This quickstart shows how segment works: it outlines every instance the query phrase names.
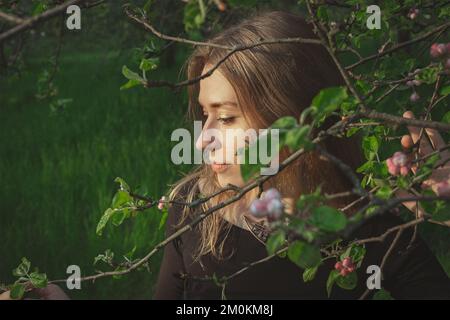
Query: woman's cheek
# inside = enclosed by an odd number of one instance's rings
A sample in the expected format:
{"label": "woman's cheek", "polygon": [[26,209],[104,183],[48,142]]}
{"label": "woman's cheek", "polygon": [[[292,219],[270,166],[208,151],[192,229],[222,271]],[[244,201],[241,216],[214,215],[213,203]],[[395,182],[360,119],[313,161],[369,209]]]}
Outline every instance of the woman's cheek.
{"label": "woman's cheek", "polygon": [[228,177],[231,184],[241,187],[244,185],[244,182],[241,175],[240,166],[239,164],[233,164],[228,172]]}

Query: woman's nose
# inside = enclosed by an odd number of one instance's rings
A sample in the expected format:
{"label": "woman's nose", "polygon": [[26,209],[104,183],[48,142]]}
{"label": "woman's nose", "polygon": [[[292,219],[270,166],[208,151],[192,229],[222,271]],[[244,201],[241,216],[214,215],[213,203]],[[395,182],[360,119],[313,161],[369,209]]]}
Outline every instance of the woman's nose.
{"label": "woman's nose", "polygon": [[214,132],[217,130],[211,129],[203,129],[196,142],[195,147],[200,151],[204,149],[209,145],[211,145],[208,147],[212,150],[216,150],[220,148],[221,146],[220,140],[216,133]]}

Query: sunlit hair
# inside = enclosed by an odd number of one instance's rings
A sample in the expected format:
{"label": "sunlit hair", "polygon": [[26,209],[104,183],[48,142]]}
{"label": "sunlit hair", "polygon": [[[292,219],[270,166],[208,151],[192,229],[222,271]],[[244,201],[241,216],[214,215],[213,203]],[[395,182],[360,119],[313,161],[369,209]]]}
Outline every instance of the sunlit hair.
{"label": "sunlit hair", "polygon": [[[291,44],[269,44],[238,52],[230,56],[218,69],[231,84],[236,93],[239,107],[248,123],[256,129],[269,127],[276,119],[285,116],[293,116],[298,119],[302,111],[309,106],[314,96],[323,88],[334,86],[343,85],[343,81],[331,58],[322,46],[315,44],[289,43]],[[315,152],[309,152],[264,184],[264,189],[275,187],[286,197],[297,198],[300,194],[313,192],[320,185],[323,192],[330,194],[352,190],[352,186],[339,169]],[[257,13],[222,31],[210,39],[210,42],[227,46],[251,44],[263,39],[286,38],[293,37],[316,38],[311,27],[302,17],[287,12],[273,11]],[[208,165],[202,164],[175,184],[170,193],[170,200],[192,201],[197,198],[198,194],[209,195],[220,188],[216,175]],[[218,259],[225,259],[228,255],[223,252],[226,235],[232,225],[222,218],[224,210],[220,210],[206,217],[198,226],[201,236],[198,251],[194,255],[195,259],[209,253]],[[185,64],[188,80],[200,76],[206,63],[213,65],[227,54],[227,50],[202,46],[198,45]],[[328,138],[322,146],[354,168],[362,162],[358,139],[354,136],[350,138]],[[202,115],[201,108],[198,103],[199,82],[188,87],[189,107],[190,120],[200,120]],[[235,193],[231,191],[216,197],[205,203],[202,207],[204,211]],[[327,204],[340,208],[352,201],[353,197],[334,199]],[[247,206],[257,195],[257,188],[240,200]],[[180,225],[196,211],[185,207],[181,214]],[[280,164],[289,154],[288,150],[284,149],[280,151]],[[328,119],[324,126],[328,126],[337,119]],[[224,208],[228,210],[237,210],[236,205]]]}

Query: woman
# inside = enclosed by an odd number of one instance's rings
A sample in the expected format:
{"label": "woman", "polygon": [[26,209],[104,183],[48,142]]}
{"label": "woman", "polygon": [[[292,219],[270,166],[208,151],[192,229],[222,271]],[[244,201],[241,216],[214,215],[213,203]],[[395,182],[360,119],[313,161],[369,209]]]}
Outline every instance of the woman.
{"label": "woman", "polygon": [[[243,186],[239,163],[223,161],[224,155],[235,155],[235,149],[228,150],[225,142],[203,134],[210,128],[222,133],[229,129],[254,129],[267,128],[277,119],[284,116],[293,116],[298,119],[302,111],[310,105],[312,99],[322,88],[343,85],[343,80],[325,49],[317,44],[290,43],[264,45],[233,54],[208,77],[189,87],[189,107],[191,118],[203,121],[203,131],[196,143],[198,150],[208,150],[211,163],[202,165],[177,183],[170,193],[170,200],[192,201],[200,195],[208,195],[228,184]],[[265,243],[268,233],[266,218],[255,219],[249,212],[250,202],[256,198],[259,190],[255,189],[233,204],[210,215],[192,230],[166,246],[154,297],[156,299],[219,299],[225,296],[230,299],[272,299],[327,298],[326,280],[336,261],[331,259],[320,266],[314,281],[303,283],[301,269],[287,259],[277,257],[253,267],[228,281],[224,287],[204,278],[228,276],[243,268],[247,264],[267,257]],[[403,233],[384,268],[382,285],[396,298],[450,298],[449,280],[434,256],[419,237],[410,245],[412,235],[410,230]],[[300,194],[313,192],[320,185],[324,192],[330,194],[351,190],[351,184],[337,168],[313,151],[300,157],[297,161],[264,184],[264,191],[272,187],[280,191],[287,213],[294,213],[293,204]],[[298,16],[282,12],[268,12],[251,17],[209,39],[213,43],[228,46],[251,44],[261,39],[298,37],[315,38],[311,26]],[[367,265],[379,265],[392,240],[392,234],[386,241],[366,244],[367,253],[362,265],[357,271],[359,282],[354,290],[332,289],[331,298],[357,298],[366,291]],[[187,62],[188,79],[192,79],[208,72],[228,51],[204,46],[197,48]],[[347,139],[327,139],[321,146],[354,168],[361,164],[358,138]],[[353,238],[364,238],[380,235],[388,228],[400,224],[402,220],[389,213],[362,226],[354,233]],[[191,221],[195,211],[179,205],[172,205],[169,210],[166,234],[170,235],[179,227]],[[202,209],[208,209],[233,194],[231,190],[202,204]],[[356,198],[340,197],[328,203],[342,209]],[[418,137],[419,128],[410,128],[411,134],[402,139],[402,143],[409,144]],[[433,131],[435,143],[443,143],[438,133]],[[287,157],[288,151],[281,150],[280,161]],[[358,208],[354,206],[345,212],[350,215]],[[329,120],[321,129],[328,127],[333,121]],[[413,204],[405,203],[412,210]],[[412,117],[411,112],[403,116]]]}

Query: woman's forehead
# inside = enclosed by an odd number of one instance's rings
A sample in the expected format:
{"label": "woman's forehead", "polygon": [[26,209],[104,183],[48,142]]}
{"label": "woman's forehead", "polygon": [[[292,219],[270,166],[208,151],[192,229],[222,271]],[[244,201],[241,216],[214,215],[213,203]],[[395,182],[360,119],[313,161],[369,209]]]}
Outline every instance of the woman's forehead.
{"label": "woman's forehead", "polygon": [[[225,102],[231,102],[236,103],[237,101],[235,92],[231,84],[225,76],[221,73],[219,69],[215,69],[211,75],[201,80],[200,81],[200,87],[198,101],[203,105],[217,105],[222,104]],[[202,72],[202,75],[209,71],[212,66],[206,65]]]}

